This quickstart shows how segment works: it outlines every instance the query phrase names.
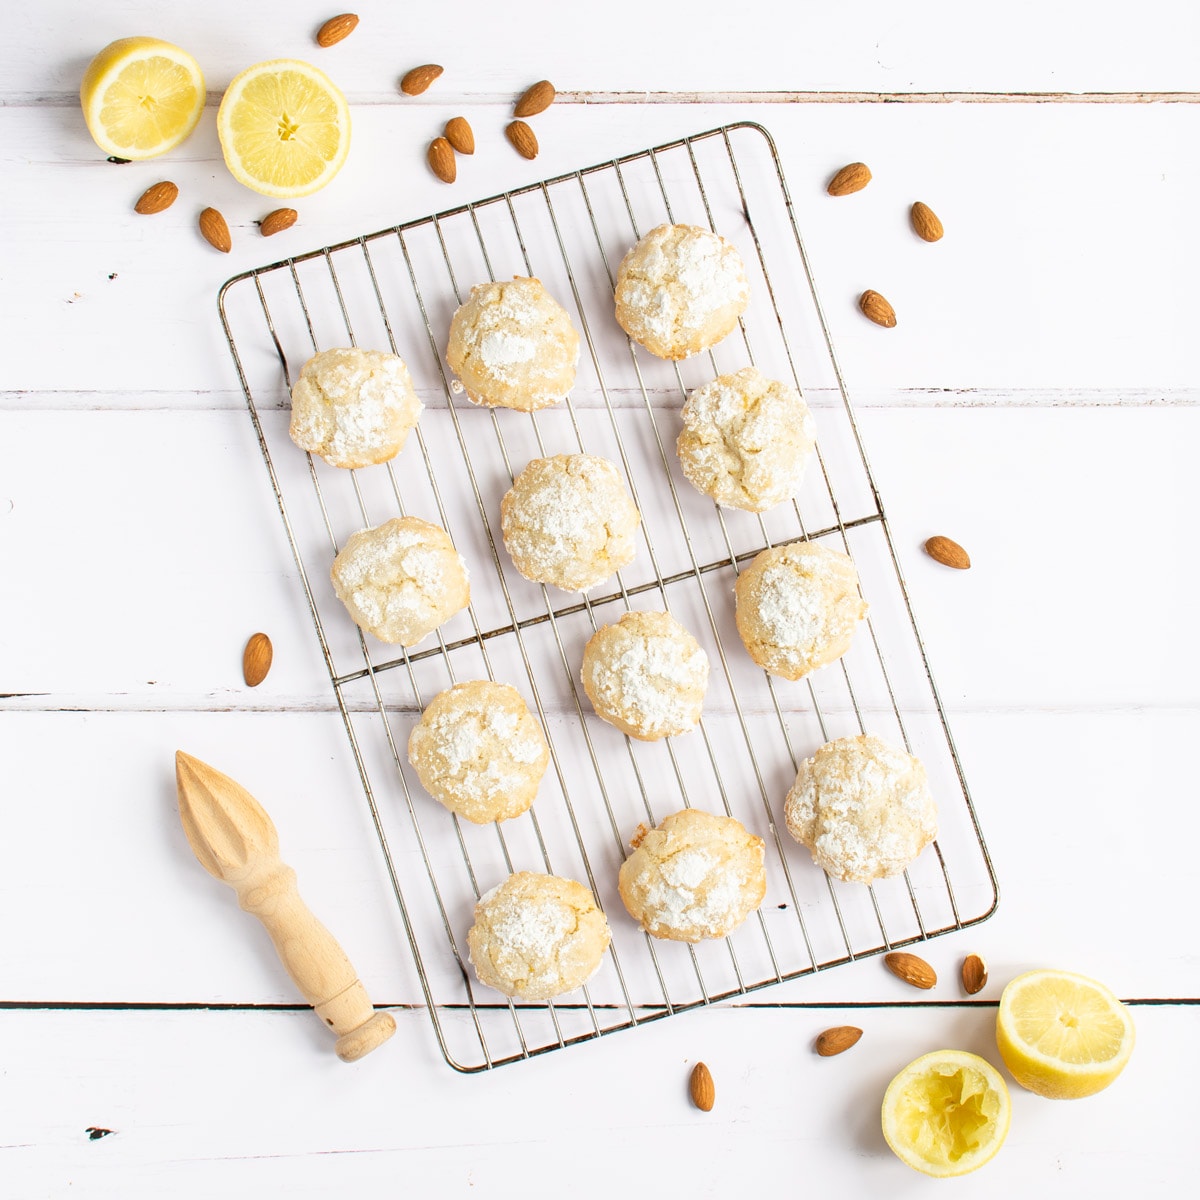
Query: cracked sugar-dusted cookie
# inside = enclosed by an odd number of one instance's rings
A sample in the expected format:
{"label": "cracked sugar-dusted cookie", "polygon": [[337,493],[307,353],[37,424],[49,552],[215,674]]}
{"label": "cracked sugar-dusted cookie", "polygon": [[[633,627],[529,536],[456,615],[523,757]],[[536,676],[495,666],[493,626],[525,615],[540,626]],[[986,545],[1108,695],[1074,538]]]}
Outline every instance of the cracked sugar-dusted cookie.
{"label": "cracked sugar-dusted cookie", "polygon": [[357,625],[385,642],[411,647],[469,604],[470,594],[467,567],[443,528],[415,517],[403,517],[352,534],[332,563],[331,578],[336,593]]}
{"label": "cracked sugar-dusted cookie", "polygon": [[796,495],[815,444],[815,424],[805,401],[795,387],[768,378],[752,366],[721,376],[689,393],[682,410],[683,427],[676,444],[683,474],[695,488],[723,506],[760,513]]}
{"label": "cracked sugar-dusted cookie", "polygon": [[474,923],[467,933],[470,960],[480,981],[510,997],[526,1000],[546,1000],[570,992],[584,984],[598,969],[611,937],[607,921],[589,889],[576,881],[552,875],[523,871],[513,874],[479,899],[474,908]]}
{"label": "cracked sugar-dusted cookie", "polygon": [[668,816],[653,830],[641,826],[631,843],[634,849],[619,869],[619,893],[630,915],[653,937],[696,943],[727,936],[760,906],[766,891],[763,839],[751,834],[738,820],[695,809],[686,809]]}
{"label": "cracked sugar-dusted cookie", "polygon": [[750,289],[742,259],[734,244],[702,227],[685,224],[663,224],[651,230],[632,247],[619,265],[615,291],[615,317],[628,336],[658,357],[671,360],[684,359],[714,345],[731,332],[749,303]]}
{"label": "cracked sugar-dusted cookie", "polygon": [[634,611],[625,613],[616,624],[601,627],[586,643],[581,672],[582,683],[597,715],[632,737],[648,741],[685,733],[700,721],[709,674],[709,659],[693,635],[669,613]]}
{"label": "cracked sugar-dusted cookie", "polygon": [[398,355],[349,347],[320,351],[305,363],[291,393],[290,436],[295,444],[339,468],[355,468],[386,462],[399,454],[423,410],[406,365]]}
{"label": "cracked sugar-dusted cookie", "polygon": [[873,735],[861,735],[828,742],[802,763],[784,804],[785,821],[792,837],[809,848],[815,863],[829,874],[844,881],[866,883],[901,873],[937,835],[937,813],[923,764],[917,758]]}
{"label": "cracked sugar-dusted cookie", "polygon": [[857,572],[851,557],[814,542],[795,542],[761,551],[735,583],[735,617],[737,629],[752,659],[771,674],[793,681],[841,657],[849,648],[858,622],[867,615],[868,606],[859,593]]}
{"label": "cracked sugar-dusted cookie", "polygon": [[446,359],[474,403],[486,406],[508,408],[530,412],[561,402],[574,386],[580,345],[578,336],[567,313],[536,278],[517,277],[510,281],[480,284],[472,288],[469,298],[453,313]]}
{"label": "cracked sugar-dusted cookie", "polygon": [[408,756],[425,790],[448,809],[477,824],[506,820],[522,814],[532,805],[549,762],[549,750],[541,727],[514,686],[487,681],[461,682],[433,697],[409,736]]}
{"label": "cracked sugar-dusted cookie", "polygon": [[630,563],[636,555],[636,536],[641,517],[615,465],[606,459],[587,454],[565,454],[532,460],[520,473],[500,504],[503,541],[518,571],[530,581],[551,584],[565,591],[587,591]]}

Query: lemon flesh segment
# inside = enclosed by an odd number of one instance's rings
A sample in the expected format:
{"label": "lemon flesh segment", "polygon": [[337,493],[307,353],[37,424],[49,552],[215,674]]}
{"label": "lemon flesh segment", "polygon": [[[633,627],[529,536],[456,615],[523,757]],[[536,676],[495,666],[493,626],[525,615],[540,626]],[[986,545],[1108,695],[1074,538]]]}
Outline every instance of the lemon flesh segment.
{"label": "lemon flesh segment", "polygon": [[129,38],[110,44],[91,61],[81,86],[81,102],[88,128],[97,144],[111,155],[133,159],[144,159],[166,152],[184,140],[197,125],[205,103],[205,84],[196,60],[178,47],[150,38]]}
{"label": "lemon flesh segment", "polygon": [[218,114],[218,129],[227,166],[240,182],[263,194],[279,197],[296,197],[310,194],[327,184],[341,168],[349,148],[350,132],[349,110],[341,93],[324,74],[309,65],[283,60],[250,68],[231,83]]}
{"label": "lemon flesh segment", "polygon": [[1004,989],[997,1014],[997,1044],[1006,1065],[1020,1085],[1040,1095],[1060,1099],[1079,1098],[1094,1094],[1109,1085],[1120,1074],[1132,1053],[1135,1037],[1130,1011],[1108,988],[1086,977],[1058,971],[1032,971],[1016,978]]}
{"label": "lemon flesh segment", "polygon": [[968,1174],[989,1161],[1003,1144],[1010,1124],[1011,1105],[1007,1087],[997,1070],[980,1057],[961,1051],[938,1051],[920,1058],[902,1070],[889,1085],[883,1103],[882,1121],[884,1136],[892,1150],[910,1167],[937,1178]]}

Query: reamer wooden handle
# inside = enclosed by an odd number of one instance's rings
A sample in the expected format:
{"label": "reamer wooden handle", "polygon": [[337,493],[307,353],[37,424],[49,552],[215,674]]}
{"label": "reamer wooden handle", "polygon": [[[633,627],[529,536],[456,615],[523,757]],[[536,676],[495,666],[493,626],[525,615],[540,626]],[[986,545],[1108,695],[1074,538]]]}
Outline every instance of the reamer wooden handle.
{"label": "reamer wooden handle", "polygon": [[295,871],[280,860],[275,826],[257,801],[238,783],[181,750],[176,755],[177,786],[182,823],[193,850],[205,869],[235,889],[241,907],[259,918],[267,930],[288,973],[311,1005],[338,1037],[335,1050],[344,1061],[354,1061],[386,1041],[396,1029],[390,1013],[375,1011],[347,956],[330,932],[314,915],[297,892]]}

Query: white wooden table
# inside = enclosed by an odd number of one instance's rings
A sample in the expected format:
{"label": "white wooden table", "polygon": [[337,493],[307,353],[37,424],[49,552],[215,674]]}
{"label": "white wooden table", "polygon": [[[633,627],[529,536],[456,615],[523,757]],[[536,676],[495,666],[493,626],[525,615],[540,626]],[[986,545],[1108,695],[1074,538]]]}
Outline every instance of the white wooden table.
{"label": "white wooden table", "polygon": [[[1036,965],[1079,969],[1133,1000],[1140,1044],[1119,1084],[1090,1101],[1056,1105],[1015,1089],[1013,1130],[999,1158],[957,1188],[962,1195],[1114,1195],[1180,1183],[1191,1169],[1191,1090],[1200,1065],[1200,958],[1195,951],[1197,678],[1194,447],[1200,440],[1193,270],[1200,257],[1198,10],[1182,0],[1120,5],[1011,3],[986,17],[957,5],[694,4],[688,12],[618,0],[580,16],[542,0],[509,9],[466,0],[453,10],[363,3],[355,36],[322,52],[311,34],[332,11],[315,4],[103,5],[56,0],[10,13],[0,51],[4,171],[0,431],[0,1191],[4,1196],[363,1195],[709,1195],[800,1188],[859,1196],[925,1194],[937,1187],[900,1166],[881,1141],[877,1111],[884,1084],[911,1057],[946,1044],[995,1056],[994,1002],[1008,977]],[[917,998],[872,959],[479,1076],[458,1076],[440,1061],[426,1014],[411,1003],[396,910],[288,547],[216,314],[216,289],[236,271],[740,118],[762,122],[775,136],[899,552],[1000,882],[1002,903],[990,922],[926,945],[943,983]],[[205,67],[213,102],[237,69],[266,57],[311,57],[345,87],[354,109],[354,150],[338,181],[298,206],[299,225],[266,243],[252,223],[273,206],[235,184],[220,162],[211,105],[194,137],[161,161],[109,165],[87,137],[75,95],[84,64],[109,39],[147,32],[189,47]],[[193,862],[174,813],[172,753],[180,745],[227,770],[268,804],[310,904],[342,940],[376,1000],[398,1006],[396,1039],[355,1067],[340,1064],[256,925]],[[542,155],[525,163],[501,137],[514,95],[545,75],[561,97],[536,123]],[[480,148],[448,189],[424,168],[423,147],[448,116],[469,117]],[[275,641],[275,668],[253,693],[240,680],[241,645],[259,628]],[[959,575],[925,559],[920,543],[937,531],[964,542],[976,565]],[[823,192],[832,170],[860,158],[876,175],[862,196],[835,202]],[[817,1031],[848,1020],[867,1031],[858,1048],[833,1061],[812,1055]],[[853,300],[865,286],[888,294],[903,318],[888,334],[862,320]],[[210,203],[229,217],[235,248],[221,257],[195,234],[195,214]],[[904,218],[912,199],[927,198],[948,228],[935,248],[913,239]],[[707,1116],[687,1103],[686,1074],[700,1057],[714,1070],[719,1103]],[[182,198],[163,216],[135,217],[132,201],[160,177],[178,182]],[[415,101],[396,92],[399,74],[425,60],[447,67],[437,86]],[[967,1002],[954,978],[966,952],[987,957],[992,982]]]}

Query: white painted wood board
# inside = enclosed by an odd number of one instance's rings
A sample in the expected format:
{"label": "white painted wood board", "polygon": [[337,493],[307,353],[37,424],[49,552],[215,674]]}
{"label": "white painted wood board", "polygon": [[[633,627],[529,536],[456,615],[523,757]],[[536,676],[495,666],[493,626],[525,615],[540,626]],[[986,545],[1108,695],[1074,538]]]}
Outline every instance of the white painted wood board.
{"label": "white painted wood board", "polygon": [[[377,1003],[420,1002],[411,959],[339,718],[329,713],[8,713],[0,726],[0,759],[17,785],[4,801],[5,840],[0,846],[0,944],[5,1000],[294,1003],[295,991],[258,926],[194,861],[177,822],[172,767],[174,749],[183,748],[238,779],[266,806],[280,830],[283,857],[297,869],[302,894],[345,946]],[[1017,971],[1045,965],[1066,965],[1108,981],[1124,996],[1200,996],[1200,968],[1190,942],[1196,814],[1184,806],[1176,811],[1170,835],[1142,814],[1158,797],[1168,804],[1188,772],[1193,711],[954,714],[954,728],[1000,881],[1001,899],[997,915],[976,929],[932,940],[925,951],[942,978],[934,999],[960,999],[957,969],[963,955],[979,951],[992,965],[988,999]],[[761,993],[761,1000],[905,1002],[920,998],[871,958]],[[65,883],[33,877],[28,867],[57,841]],[[616,857],[596,862],[598,871],[616,871]],[[404,880],[419,879],[419,868],[406,862]],[[796,871],[804,871],[804,854],[796,847]],[[629,922],[618,906],[613,922]]]}
{"label": "white painted wood board", "polygon": [[[29,1012],[0,1014],[0,1047],[9,1095],[0,1164],[15,1195],[121,1197],[250,1197],[266,1193],[318,1198],[349,1189],[363,1196],[526,1197],[569,1192],[589,1200],[631,1190],[640,1195],[709,1196],[815,1189],[847,1197],[955,1195],[1002,1199],[1024,1189],[1038,1195],[1115,1197],[1142,1189],[1177,1190],[1191,1173],[1190,1116],[1184,1103],[1147,1104],[1147,1096],[1170,1095],[1200,1068],[1200,1043],[1194,1007],[1135,1007],[1139,1045],[1121,1080],[1097,1097],[1074,1103],[1043,1100],[1012,1085],[1013,1119],[1007,1143],[985,1169],[951,1184],[934,1184],[893,1158],[879,1134],[879,1104],[887,1082],[908,1060],[950,1043],[997,1061],[993,1006],[949,1009],[715,1009],[478,1077],[457,1076],[432,1062],[420,1013],[399,1012],[394,1041],[352,1067],[336,1061],[320,1023],[304,1012],[115,1013]],[[840,1058],[818,1059],[810,1048],[816,1033],[835,1022],[862,1026],[863,1041]],[[697,1058],[711,1065],[718,1099],[709,1115],[689,1106],[686,1076]],[[91,1142],[88,1127],[115,1131]]]}
{"label": "white painted wood board", "polygon": [[945,0],[928,0],[918,15],[877,0],[849,7],[808,1],[750,0],[735,10],[716,0],[697,0],[683,13],[671,5],[620,0],[574,6],[569,14],[550,0],[529,0],[518,9],[467,2],[450,11],[437,6],[397,6],[378,0],[355,5],[363,21],[354,35],[330,51],[317,48],[312,35],[332,11],[328,5],[303,0],[284,9],[217,0],[202,9],[137,0],[99,8],[73,0],[55,0],[38,6],[37,20],[20,18],[2,59],[4,91],[21,96],[71,94],[92,54],[110,40],[139,30],[181,44],[199,58],[211,88],[219,90],[243,67],[270,57],[312,57],[354,94],[395,100],[399,75],[419,63],[438,62],[447,68],[439,87],[456,95],[515,93],[547,75],[563,90],[643,91],[753,91],[796,90],[1059,92],[1197,91],[1198,75],[1193,50],[1198,32],[1194,8],[1171,0],[1146,0],[1133,22],[1118,0],[1067,0],[1051,6],[1020,0],[990,14]]}
{"label": "white painted wood board", "polygon": [[[304,893],[347,946],[378,1001],[414,995],[388,886],[214,313],[216,287],[236,270],[733,119],[759,120],[774,132],[1002,887],[998,915],[977,930],[929,943],[948,1000],[961,954],[982,951],[993,970],[986,997],[1024,966],[1067,965],[1109,981],[1124,997],[1200,996],[1192,944],[1191,753],[1196,724],[1190,464],[1197,387],[1188,272],[1196,257],[1196,7],[1159,0],[1130,13],[1117,3],[1010,6],[996,19],[937,2],[914,15],[885,6],[751,4],[736,22],[711,5],[683,32],[667,6],[597,8],[585,35],[542,0],[521,10],[364,7],[361,33],[331,52],[311,46],[322,8],[52,3],[16,12],[0,51],[0,233],[7,249],[0,294],[6,353],[0,380],[0,692],[24,694],[0,702],[0,999],[294,1003],[292,988],[256,927],[191,859],[173,815],[169,755],[178,743],[211,757],[269,800]],[[500,1196],[555,1186],[594,1134],[604,1148],[581,1196],[627,1187],[631,1171],[667,1194],[774,1189],[791,1178],[852,1196],[929,1190],[885,1154],[872,1115],[883,1084],[897,1065],[943,1041],[991,1052],[991,1009],[729,1010],[697,1013],[470,1081],[441,1065],[423,1012],[402,1013],[397,1041],[354,1069],[339,1064],[310,1012],[0,1012],[0,1175],[13,1195],[328,1194],[334,1188]],[[1053,1105],[1022,1094],[1006,1152],[958,1191],[1110,1195],[1178,1184],[1189,1169],[1180,1080],[1199,1066],[1191,1008],[1137,1007],[1140,1046],[1121,1085],[1083,1105]],[[337,184],[301,206],[300,224],[268,243],[253,228],[268,206],[225,175],[212,127],[216,90],[250,60],[289,53],[314,58],[352,94],[356,149]],[[104,40],[142,30],[175,39],[200,55],[214,93],[196,137],[158,163],[113,167],[90,144],[73,98],[84,62]],[[792,1003],[913,1000],[873,959],[761,994]],[[564,94],[536,123],[543,153],[526,164],[501,139],[513,95],[548,74]],[[444,119],[467,112],[481,146],[451,189],[428,176],[421,151]],[[858,1055],[817,1065],[806,1048],[817,1029],[845,1019],[869,1030]],[[275,638],[278,664],[252,694],[239,681],[240,644],[258,626]],[[685,1071],[700,1054],[713,1065],[722,1099],[709,1119],[686,1106]],[[959,536],[976,560],[966,576],[937,569],[917,548],[932,531]],[[235,252],[221,258],[195,236],[194,214],[211,202],[230,216]],[[872,188],[843,202],[824,196],[826,178],[853,157],[873,166]],[[887,334],[861,321],[853,297],[870,285],[896,302],[902,324]],[[182,184],[181,203],[156,219],[133,218],[135,196],[163,176]],[[938,247],[917,243],[903,217],[914,198],[931,202],[949,231]],[[448,67],[440,85],[415,102],[394,91],[403,69],[431,59]],[[229,1092],[229,1070],[250,1061],[260,1087]],[[46,883],[47,846],[60,846],[66,884]],[[920,103],[858,103],[870,93],[920,93]],[[1086,103],[1035,104],[1013,92],[1046,92]],[[1164,598],[1147,620],[1146,572]],[[90,1143],[88,1124],[119,1131]]]}
{"label": "white painted wood board", "polygon": [[[1195,395],[1197,362],[1188,322],[1188,265],[1200,258],[1200,233],[1189,216],[1200,204],[1200,171],[1188,149],[1200,135],[1200,105],[697,105],[554,106],[536,120],[543,153],[532,164],[519,158],[501,135],[510,110],[501,104],[471,108],[479,149],[448,188],[424,167],[424,147],[457,108],[386,105],[355,109],[355,145],[344,171],[327,190],[296,205],[301,221],[288,232],[262,240],[254,225],[272,206],[234,182],[221,165],[211,112],[185,146],[162,159],[119,167],[99,161],[76,110],[65,107],[0,107],[6,201],[0,224],[11,247],[0,318],[29,332],[12,343],[2,384],[7,390],[66,392],[70,405],[171,406],[230,402],[238,382],[228,364],[215,310],[216,289],[235,272],[738,119],[759,120],[773,133],[852,393],[990,388],[990,402],[1019,401],[1029,390],[1088,389],[1114,398]],[[868,162],[876,177],[864,192],[837,200],[824,194],[825,182],[840,165],[854,158]],[[196,215],[208,204],[223,210],[233,230],[233,253],[220,256],[195,231]],[[145,187],[166,176],[181,185],[181,199],[162,215],[135,218],[131,207]],[[862,320],[855,299],[868,286],[890,297],[898,312],[898,328],[885,332]],[[940,214],[948,232],[938,245],[923,244],[907,226],[908,207],[922,198]],[[54,404],[54,397],[7,397],[4,405]]]}
{"label": "white painted wood board", "polygon": [[[1195,705],[1198,641],[1186,595],[1196,587],[1196,561],[1176,549],[1188,543],[1191,517],[1185,484],[1197,431],[1197,411],[1186,408],[867,409],[858,416],[938,680],[950,709]],[[102,707],[329,707],[331,697],[303,596],[247,413],[175,411],[6,413],[10,436],[0,447],[0,475],[11,510],[0,515],[0,535],[13,562],[39,561],[39,588],[29,588],[17,571],[0,577],[7,621],[1,632],[5,692],[29,694],[6,704],[39,707],[81,702]],[[261,627],[276,641],[276,662],[266,683],[251,691],[240,680],[240,653],[246,637]],[[919,547],[934,532],[957,537],[975,558],[971,572],[954,574],[927,559]],[[1153,564],[1166,592],[1152,622],[1134,616],[1144,603],[1144,583],[1125,558]],[[25,449],[47,443],[60,447],[49,470]],[[73,580],[101,580],[82,604]],[[43,554],[46,545],[73,545],[72,555]],[[278,433],[286,423],[285,412],[266,415]],[[1113,651],[1133,636],[1136,651]]]}

